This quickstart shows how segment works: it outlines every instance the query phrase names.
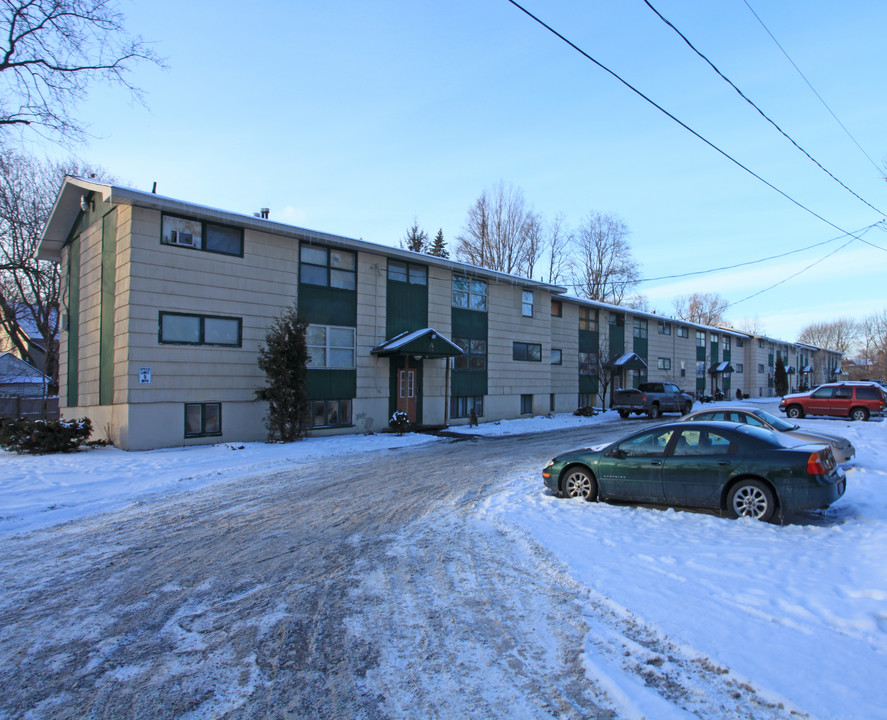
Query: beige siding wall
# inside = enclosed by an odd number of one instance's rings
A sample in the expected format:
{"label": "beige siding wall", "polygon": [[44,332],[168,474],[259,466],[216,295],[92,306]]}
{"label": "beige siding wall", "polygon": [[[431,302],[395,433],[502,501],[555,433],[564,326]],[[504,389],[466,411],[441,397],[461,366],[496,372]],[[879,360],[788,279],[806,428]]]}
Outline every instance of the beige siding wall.
{"label": "beige siding wall", "polygon": [[562,317],[552,316],[550,320],[551,346],[562,351],[562,365],[551,365],[551,392],[555,394],[555,412],[571,412],[578,407],[578,351],[579,309],[577,305],[562,302]]}

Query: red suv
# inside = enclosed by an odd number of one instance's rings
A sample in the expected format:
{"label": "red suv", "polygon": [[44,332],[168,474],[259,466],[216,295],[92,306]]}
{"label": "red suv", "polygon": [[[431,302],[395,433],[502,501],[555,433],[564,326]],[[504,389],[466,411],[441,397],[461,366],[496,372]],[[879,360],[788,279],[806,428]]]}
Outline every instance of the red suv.
{"label": "red suv", "polygon": [[827,415],[848,417],[853,420],[865,420],[874,415],[882,416],[885,406],[885,392],[879,384],[867,382],[825,383],[811,392],[786,395],[780,402],[779,409],[785,412],[789,417],[798,418],[807,415]]}

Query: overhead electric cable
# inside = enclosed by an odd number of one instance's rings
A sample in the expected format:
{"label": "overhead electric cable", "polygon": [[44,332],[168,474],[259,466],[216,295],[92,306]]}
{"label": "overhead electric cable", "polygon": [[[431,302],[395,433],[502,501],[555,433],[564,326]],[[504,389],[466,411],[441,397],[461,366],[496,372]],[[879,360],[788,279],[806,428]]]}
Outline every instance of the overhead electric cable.
{"label": "overhead electric cable", "polygon": [[[713,273],[762,263],[806,251],[827,244],[840,240],[851,234],[849,233],[797,249],[774,255],[754,260],[742,262],[731,265],[672,275],[649,278],[643,278],[637,281],[640,283],[683,278]],[[853,234],[857,234],[861,237],[869,230],[881,224],[881,221],[855,231]],[[886,248],[878,248],[883,250],[887,252]]]}
{"label": "overhead electric cable", "polygon": [[871,244],[847,231],[806,206],[783,191],[746,166],[689,126],[632,85],[612,70],[601,63],[553,28],[522,6],[515,0],[506,0],[511,4],[573,49],[617,80],[626,87],[717,152],[749,174],[806,212],[842,233],[849,235],[867,244]]}
{"label": "overhead electric cable", "polygon": [[852,141],[880,174],[884,171],[866,152],[817,91],[775,37],[763,21],[749,4],[747,0],[743,0],[749,10],[801,77],[810,89],[832,116],[834,119]]}
{"label": "overhead electric cable", "polygon": [[670,28],[703,60],[727,83],[735,90],[738,95],[750,105],[782,135],[819,168],[842,187],[863,203],[880,214],[885,215],[883,211],[873,205],[863,198],[833,174],[813,157],[790,136],[755,103],[749,98],[728,78],[715,66],[713,62],[693,45],[690,40],[655,8],[649,0],[642,0],[658,18]]}

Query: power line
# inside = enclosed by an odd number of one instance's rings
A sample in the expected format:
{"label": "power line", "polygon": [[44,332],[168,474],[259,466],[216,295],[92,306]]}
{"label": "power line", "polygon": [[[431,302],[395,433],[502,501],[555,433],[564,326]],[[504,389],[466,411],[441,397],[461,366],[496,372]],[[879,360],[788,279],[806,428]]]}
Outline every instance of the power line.
{"label": "power line", "polygon": [[750,105],[782,135],[819,168],[842,187],[866,205],[880,214],[885,216],[885,213],[860,196],[832,173],[813,157],[790,136],[755,103],[749,98],[728,78],[719,70],[709,58],[696,48],[684,34],[671,22],[667,19],[653,6],[649,0],[643,0],[653,13],[657,15],[661,21],[669,27],[703,60],[728,84],[736,91],[738,95]]}
{"label": "power line", "polygon": [[872,245],[823,217],[768,181],[696,131],[632,85],[612,70],[604,65],[521,5],[515,0],[506,0],[511,4],[573,49],[617,80],[623,85],[707,145],[740,168],[760,181],[806,212],[844,234],[849,235],[867,244]]}
{"label": "power line", "polygon": [[855,138],[832,110],[806,77],[755,11],[749,4],[747,0],[743,0],[749,10],[801,77],[810,89],[832,116],[834,119],[852,141],[875,168],[880,175],[882,173],[882,169],[866,152]]}
{"label": "power line", "polygon": [[[730,270],[766,262],[802,252],[843,239],[852,233],[847,233],[833,238],[800,248],[775,255],[725,266],[667,276],[639,279],[639,283],[683,278]],[[855,235],[863,236],[868,230],[881,224],[881,221],[855,231],[853,239],[857,239]],[[883,251],[887,252],[885,248],[869,243],[874,247]]]}

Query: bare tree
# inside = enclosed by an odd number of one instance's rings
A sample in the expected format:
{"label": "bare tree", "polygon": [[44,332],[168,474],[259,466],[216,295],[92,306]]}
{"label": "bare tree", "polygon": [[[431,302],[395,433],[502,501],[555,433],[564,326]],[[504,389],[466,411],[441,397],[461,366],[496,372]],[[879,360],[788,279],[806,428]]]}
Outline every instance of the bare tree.
{"label": "bare tree", "polygon": [[887,378],[887,308],[863,318],[858,324],[859,354],[860,358],[867,362],[872,377]]}
{"label": "bare tree", "polygon": [[762,335],[766,333],[766,331],[758,315],[753,316],[755,317],[741,319],[734,324],[735,329],[754,335]]}
{"label": "bare tree", "polygon": [[852,318],[839,318],[835,320],[812,323],[802,329],[798,337],[798,342],[809,344],[820,348],[834,350],[846,354],[850,353],[857,340],[858,334],[858,325]]}
{"label": "bare tree", "polygon": [[[63,165],[42,161],[8,150],[0,150],[0,326],[19,357],[44,371],[51,379],[51,391],[57,390],[58,374],[58,351],[56,340],[58,335],[60,276],[58,263],[38,260],[34,257],[43,228],[50,215],[60,183],[66,173],[99,176],[105,175],[100,169],[81,166],[73,162]],[[43,340],[41,358],[29,342],[28,327],[36,328]]]}
{"label": "bare tree", "polygon": [[575,257],[572,269],[573,284],[580,295],[592,300],[620,304],[624,298],[638,282],[640,276],[638,263],[632,255],[628,239],[629,231],[624,222],[612,214],[591,211],[578,229],[574,243]]}
{"label": "bare tree", "polygon": [[569,271],[569,249],[573,241],[573,234],[566,226],[565,216],[559,212],[548,226],[548,240],[546,249],[548,256],[547,283],[558,284],[567,280],[567,275]]}
{"label": "bare tree", "polygon": [[90,82],[101,81],[126,88],[136,100],[141,100],[141,93],[128,79],[129,71],[139,62],[146,61],[162,66],[162,61],[141,38],[127,33],[122,14],[116,10],[114,0],[3,0],[0,7],[0,128],[29,127],[46,130],[61,140],[74,141],[84,138],[85,127],[74,118],[73,110],[85,98]]}
{"label": "bare tree", "polygon": [[484,190],[468,211],[468,218],[461,234],[456,238],[455,259],[471,264],[511,274],[529,275],[538,260],[538,217],[527,205],[523,192],[518,188],[501,182],[491,190]]}
{"label": "bare tree", "polygon": [[729,304],[723,297],[716,293],[693,293],[689,295],[674,298],[673,305],[678,318],[690,322],[712,326],[717,326],[724,323],[723,314]]}

